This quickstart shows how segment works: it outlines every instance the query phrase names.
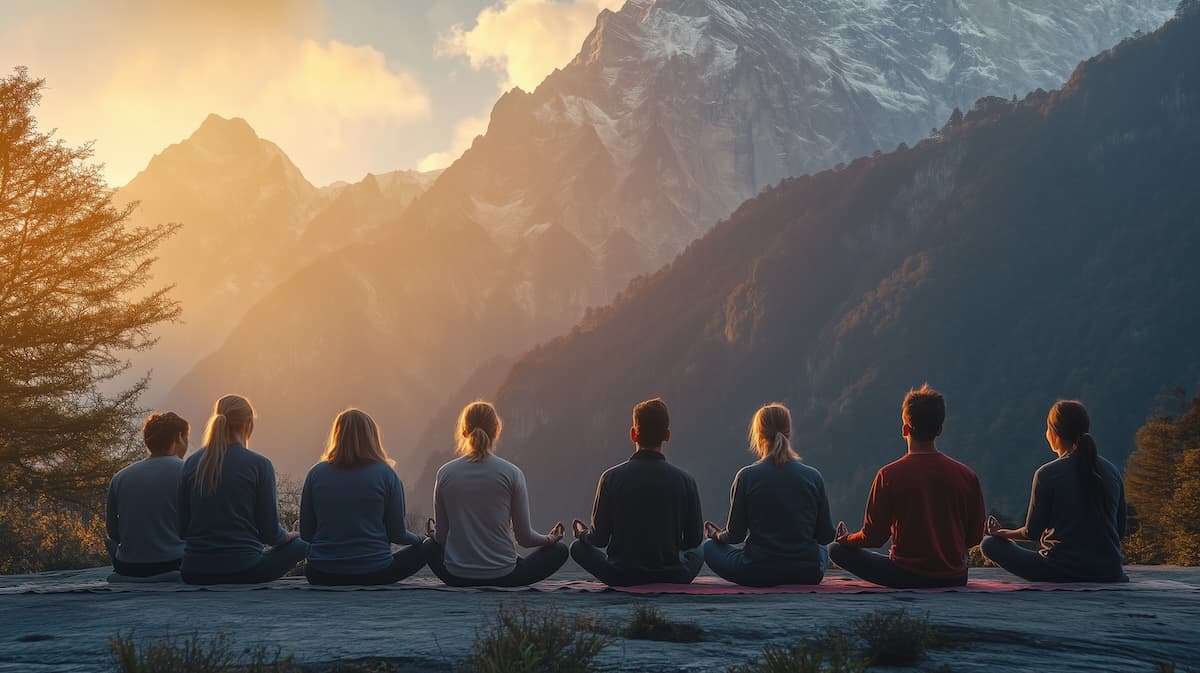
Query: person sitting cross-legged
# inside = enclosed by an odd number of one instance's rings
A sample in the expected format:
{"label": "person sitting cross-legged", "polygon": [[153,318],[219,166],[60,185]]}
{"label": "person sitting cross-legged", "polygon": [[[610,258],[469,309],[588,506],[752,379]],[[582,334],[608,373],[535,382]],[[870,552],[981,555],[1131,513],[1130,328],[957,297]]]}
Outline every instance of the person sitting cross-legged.
{"label": "person sitting cross-legged", "polygon": [[123,577],[148,578],[179,570],[184,551],[184,543],[179,534],[178,497],[184,455],[188,452],[189,422],[172,412],[150,414],[143,425],[143,440],[150,455],[120,471],[113,477],[108,490],[106,513],[106,543],[115,574]]}
{"label": "person sitting cross-legged", "polygon": [[[323,459],[309,470],[303,486],[300,510],[300,535],[309,545],[305,573],[310,584],[331,586],[392,584],[413,574],[426,564],[421,551],[422,536],[407,530],[404,488],[383,446],[380,430],[374,420],[362,410],[350,408],[335,418]],[[393,554],[390,543],[404,546]]]}
{"label": "person sitting cross-legged", "polygon": [[691,584],[702,568],[703,558],[697,549],[703,540],[703,522],[697,485],[688,473],[666,461],[662,447],[670,438],[668,409],[660,398],[639,403],[634,409],[630,437],[637,449],[627,461],[604,472],[599,479],[590,528],[577,518],[572,525],[577,540],[571,545],[571,556],[581,567],[609,586],[628,586],[657,583]]}
{"label": "person sitting cross-legged", "polygon": [[[822,476],[816,469],[802,463],[791,445],[791,414],[785,405],[775,403],[761,407],[755,415],[750,428],[751,447],[761,460],[738,471],[732,486],[727,527],[723,529],[708,521],[705,526],[709,539],[702,545],[705,563],[722,578],[741,585],[762,587],[789,584],[817,584],[822,581],[828,558],[825,545],[833,541],[835,534]],[[744,546],[734,546],[744,541]]]}
{"label": "person sitting cross-legged", "polygon": [[[902,433],[908,444],[907,455],[879,470],[872,485],[861,531],[848,535],[843,522],[838,525],[838,537],[829,549],[830,559],[845,570],[869,582],[895,588],[927,588],[965,585],[967,581],[966,551],[979,543],[983,535],[985,512],[981,486],[977,476],[970,468],[938,451],[935,440],[942,432],[945,416],[945,399],[927,384],[905,395],[902,408]],[[881,547],[891,537],[891,553],[885,556],[867,549]]]}

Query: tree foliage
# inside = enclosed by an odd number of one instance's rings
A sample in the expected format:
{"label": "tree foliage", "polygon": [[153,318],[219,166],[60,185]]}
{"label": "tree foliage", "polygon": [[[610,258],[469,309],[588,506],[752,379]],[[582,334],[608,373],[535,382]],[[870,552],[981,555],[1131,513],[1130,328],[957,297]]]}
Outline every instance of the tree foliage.
{"label": "tree foliage", "polygon": [[[175,226],[131,227],[125,223],[136,204],[116,209],[98,164],[90,163],[91,144],[73,148],[39,129],[33,113],[45,84],[20,68],[0,81],[0,493],[33,506],[43,497],[82,510],[94,508],[111,474],[128,460],[131,417],[138,412],[135,402],[147,383],[145,377],[123,389],[113,381],[129,368],[128,355],[153,345],[152,326],[177,318],[179,308],[167,295],[169,288],[147,289],[153,250]],[[105,382],[117,392],[101,390]]]}
{"label": "tree foliage", "polygon": [[1126,473],[1127,498],[1134,512],[1136,529],[1127,555],[1132,562],[1200,565],[1200,395],[1177,417],[1160,414],[1150,419],[1137,433],[1137,449],[1130,457]]}

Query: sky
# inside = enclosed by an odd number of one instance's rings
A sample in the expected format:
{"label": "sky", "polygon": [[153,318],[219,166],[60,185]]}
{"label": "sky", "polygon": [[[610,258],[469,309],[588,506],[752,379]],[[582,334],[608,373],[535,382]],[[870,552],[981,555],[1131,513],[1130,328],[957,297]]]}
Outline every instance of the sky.
{"label": "sky", "polygon": [[94,140],[95,160],[105,164],[105,176],[114,188],[129,182],[162,149],[189,136],[209,113],[245,118],[260,136],[278,144],[315,185],[362,178],[366,173],[416,168],[426,170],[448,166],[486,127],[490,109],[500,94],[516,85],[531,91],[550,72],[571,62],[602,8],[617,9],[624,0],[209,0],[205,2],[162,2],[158,0],[6,0],[0,4],[0,69],[6,76],[19,65],[47,83],[37,114],[42,130],[57,129],[58,136],[73,145]]}

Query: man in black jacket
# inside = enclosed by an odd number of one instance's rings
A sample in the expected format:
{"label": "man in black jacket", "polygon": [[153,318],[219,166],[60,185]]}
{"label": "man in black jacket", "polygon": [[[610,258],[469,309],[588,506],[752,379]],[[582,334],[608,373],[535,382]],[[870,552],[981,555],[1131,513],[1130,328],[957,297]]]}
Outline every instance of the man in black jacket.
{"label": "man in black jacket", "polygon": [[571,555],[578,564],[601,581],[614,587],[656,583],[690,583],[700,571],[703,560],[697,549],[703,540],[703,522],[697,485],[690,474],[666,461],[661,446],[670,439],[668,411],[665,402],[658,398],[639,403],[634,409],[630,436],[637,449],[628,460],[605,471],[599,479],[590,528],[577,519],[572,523],[577,541],[571,546]]}

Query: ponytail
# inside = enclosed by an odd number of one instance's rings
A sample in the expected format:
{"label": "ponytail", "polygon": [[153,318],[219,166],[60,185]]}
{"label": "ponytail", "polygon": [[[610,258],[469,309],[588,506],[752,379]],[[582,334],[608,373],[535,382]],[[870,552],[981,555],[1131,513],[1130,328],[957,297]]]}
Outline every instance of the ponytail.
{"label": "ponytail", "polygon": [[756,413],[750,426],[749,437],[751,450],[759,456],[760,460],[769,460],[777,465],[782,465],[792,460],[798,460],[799,456],[793,449],[790,442],[791,424],[790,411],[781,403],[772,403],[762,407]]}
{"label": "ponytail", "polygon": [[254,412],[248,400],[236,395],[226,395],[219,399],[214,406],[214,411],[207,425],[204,438],[203,448],[199,458],[194,485],[195,490],[201,494],[212,494],[220,485],[225,456],[229,446],[235,441],[234,434],[241,434],[244,442],[253,421]]}
{"label": "ponytail", "polygon": [[1099,460],[1097,444],[1090,432],[1090,418],[1082,402],[1071,400],[1061,400],[1052,407],[1047,420],[1048,427],[1060,438],[1075,445],[1071,455],[1075,457],[1080,485],[1081,499],[1084,505],[1107,512],[1111,505],[1104,480],[1099,470]]}
{"label": "ponytail", "polygon": [[474,463],[484,459],[494,451],[494,446],[499,437],[502,426],[502,422],[494,406],[487,402],[477,401],[466,406],[461,413],[457,425],[456,437],[458,453]]}

